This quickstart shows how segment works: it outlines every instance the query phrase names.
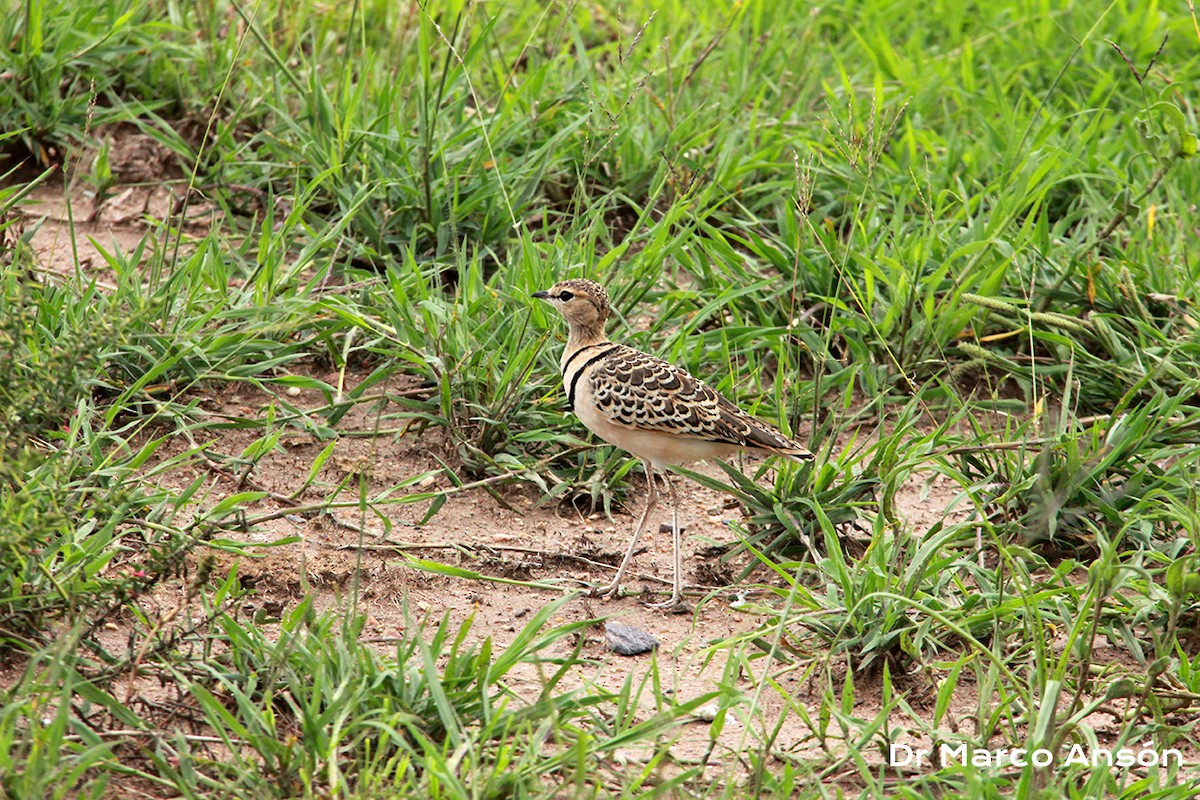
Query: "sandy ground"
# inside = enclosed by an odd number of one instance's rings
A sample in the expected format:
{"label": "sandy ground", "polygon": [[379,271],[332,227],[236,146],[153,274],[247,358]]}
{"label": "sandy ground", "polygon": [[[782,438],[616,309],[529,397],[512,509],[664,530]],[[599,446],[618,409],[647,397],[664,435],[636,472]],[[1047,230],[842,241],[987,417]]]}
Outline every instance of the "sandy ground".
{"label": "sandy ground", "polygon": [[[422,614],[459,623],[471,617],[473,639],[491,638],[497,649],[511,643],[535,609],[580,588],[610,581],[646,495],[640,474],[625,509],[612,520],[599,513],[584,515],[567,504],[539,504],[536,491],[520,485],[499,487],[503,505],[481,488],[454,494],[427,524],[420,524],[429,502],[381,505],[393,528],[387,532],[377,519],[362,519],[354,508],[327,515],[290,514],[229,536],[263,544],[256,557],[237,559],[241,581],[255,589],[255,602],[271,609],[288,608],[312,592],[320,608],[350,604],[357,588],[357,607],[368,619],[362,636],[383,650]],[[631,657],[618,656],[605,647],[602,624],[590,628],[581,654],[590,662],[572,674],[564,688],[588,685],[617,690],[632,672],[640,680],[656,659],[663,684],[680,703],[713,691],[729,680],[727,650],[712,658],[712,643],[757,631],[766,619],[733,603],[751,586],[711,585],[714,575],[735,575],[738,569],[712,569],[717,544],[736,545],[741,510],[724,495],[677,477],[685,542],[685,578],[692,590],[693,612],[681,614],[646,608],[635,593],[667,591],[671,577],[671,539],[666,508],[650,523],[626,586],[631,595],[611,600],[576,596],[563,605],[551,624],[606,618],[643,629],[661,642],[658,653]],[[317,483],[294,501],[303,504],[319,502],[331,486],[350,485],[344,499],[352,501],[364,469],[372,496],[412,476],[440,469],[430,450],[429,435],[369,437],[378,424],[374,411],[359,407],[339,423],[340,438]],[[234,472],[213,471],[201,459],[155,479],[160,486],[178,490],[204,476],[209,507],[237,490],[260,489],[284,495],[303,483],[313,461],[326,443],[300,430],[287,435],[239,487]],[[739,706],[723,731],[710,763],[757,745],[784,710],[785,700],[778,691],[760,686],[761,672],[734,671]],[[943,518],[955,491],[937,480],[912,483],[898,503],[914,533]],[[253,418],[264,414],[271,397],[255,389],[240,386],[206,396],[201,406],[215,416]],[[405,555],[473,570],[490,577],[546,584],[547,588],[448,577],[413,566]],[[710,744],[707,724],[685,727],[673,751],[684,763],[702,759]],[[819,688],[799,668],[783,676],[781,685],[795,692],[787,701],[819,706]],[[790,713],[774,745],[787,753],[804,749],[812,733]],[[211,454],[237,455],[258,436],[257,432],[228,430],[211,440]],[[879,709],[876,679],[860,678],[858,715],[870,718]],[[533,699],[541,688],[539,676],[531,669],[513,674],[512,688]],[[449,479],[436,473],[409,491],[436,491],[453,487]],[[156,454],[157,464],[187,449],[188,442],[171,441]],[[325,404],[318,392],[306,390],[288,399],[299,406]],[[919,679],[910,688],[932,705],[934,689]],[[264,500],[248,513],[287,509],[289,504]],[[575,642],[564,640],[548,655],[567,656]],[[299,536],[298,543],[269,547],[268,542]],[[653,712],[653,692],[643,692],[647,715]],[[717,466],[701,465],[699,470],[720,477]],[[749,598],[767,601],[766,593],[750,591]],[[335,375],[315,374],[324,381],[336,382]],[[162,597],[164,609],[179,599]]]}
{"label": "sandy ground", "polygon": [[[347,508],[330,515],[288,511],[298,505],[319,503],[335,491],[353,502],[362,475],[371,497],[421,472],[435,473],[404,492],[450,489],[436,457],[443,446],[436,433],[379,434],[379,410],[358,406],[340,421],[334,452],[311,487],[287,501],[327,443],[297,429],[286,432],[278,447],[246,474],[195,457],[150,479],[158,486],[177,491],[202,477],[201,505],[210,507],[237,490],[262,489],[276,494],[246,510],[251,515],[272,511],[289,512],[230,537],[260,545],[251,559],[219,554],[218,572],[237,566],[243,585],[254,589],[246,602],[275,616],[311,594],[322,609],[356,604],[367,619],[363,637],[384,652],[418,617],[472,619],[475,640],[490,636],[497,650],[510,643],[536,609],[577,589],[610,580],[645,498],[644,478],[637,475],[627,505],[611,519],[601,514],[584,515],[570,505],[538,503],[538,493],[527,485],[495,486],[500,500],[481,488],[452,494],[434,518],[421,525],[429,502],[379,504],[391,528]],[[738,569],[719,567],[720,545],[736,544],[741,510],[727,497],[678,477],[685,542],[685,579],[693,588],[693,613],[676,614],[646,608],[635,595],[606,601],[576,595],[562,606],[552,624],[605,618],[640,627],[661,641],[657,653],[622,657],[605,648],[602,623],[589,629],[581,653],[587,660],[569,676],[566,688],[591,685],[617,690],[627,679],[644,680],[656,662],[664,685],[680,703],[725,686],[739,699],[707,762],[717,768],[750,747],[759,747],[789,703],[815,714],[824,687],[800,665],[780,676],[779,690],[763,686],[760,660],[730,670],[728,647],[715,651],[711,644],[760,629],[765,618],[733,603],[747,587],[728,584]],[[98,202],[80,185],[71,186],[71,208],[58,175],[32,194],[37,203],[20,208],[37,259],[48,276],[80,273],[104,286],[112,281],[111,268],[97,247],[129,253],[167,216],[179,216],[185,183],[153,181],[153,169],[137,183],[117,186]],[[896,503],[905,525],[896,535],[920,536],[938,521],[963,519],[970,509],[956,501],[957,489],[932,474],[903,486]],[[660,592],[670,584],[669,510],[661,507],[644,539],[626,588]],[[214,419],[261,419],[273,398],[243,384],[200,388],[200,410]],[[149,163],[169,172],[153,143],[137,139],[114,147],[114,171],[133,178],[138,164]],[[209,429],[198,439],[216,459],[235,458],[260,432]],[[681,729],[673,749],[678,762],[695,764],[710,750],[709,725],[701,721]],[[789,713],[772,746],[773,752],[800,755],[817,744],[797,713]],[[893,676],[914,709],[931,716],[937,691],[930,674]],[[415,567],[408,558],[427,559],[501,579],[538,583],[546,588],[450,577]],[[185,600],[182,581],[164,583],[141,601],[150,613],[167,614]],[[873,718],[882,703],[878,677],[857,676],[855,716]],[[961,682],[949,715],[968,718],[975,705],[973,684]],[[511,675],[513,690],[532,698],[542,687],[532,668]],[[145,473],[192,446],[183,436],[166,441]],[[301,408],[317,408],[326,402],[316,390],[290,390],[287,400]],[[214,210],[195,197],[187,209],[188,225],[207,226]],[[341,378],[310,364],[298,368],[335,386]],[[112,561],[109,570],[136,569],[135,554]],[[640,694],[647,717],[653,712],[653,691]],[[568,655],[574,642],[561,641],[551,655]],[[125,633],[118,625],[104,634],[116,644]],[[344,385],[351,387],[365,375],[348,374]],[[409,389],[398,376],[388,391]],[[814,648],[810,664],[820,663],[825,654]],[[299,537],[296,543],[270,546],[284,537]],[[720,477],[715,466],[698,469]],[[1100,719],[1096,728],[1115,727]]]}

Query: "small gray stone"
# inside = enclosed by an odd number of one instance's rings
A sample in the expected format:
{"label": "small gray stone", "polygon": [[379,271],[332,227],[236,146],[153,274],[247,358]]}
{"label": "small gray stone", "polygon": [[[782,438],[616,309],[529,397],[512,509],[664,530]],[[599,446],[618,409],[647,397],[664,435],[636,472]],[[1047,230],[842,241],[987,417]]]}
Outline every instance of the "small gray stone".
{"label": "small gray stone", "polygon": [[649,634],[638,628],[617,623],[605,622],[605,641],[610,650],[620,655],[629,656],[641,654],[654,649],[659,646],[659,641]]}

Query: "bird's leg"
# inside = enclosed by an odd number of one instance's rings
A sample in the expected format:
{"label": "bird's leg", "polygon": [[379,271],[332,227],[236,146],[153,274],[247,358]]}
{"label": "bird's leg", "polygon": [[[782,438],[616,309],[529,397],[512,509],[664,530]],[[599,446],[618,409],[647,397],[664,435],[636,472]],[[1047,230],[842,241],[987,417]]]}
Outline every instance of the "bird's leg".
{"label": "bird's leg", "polygon": [[648,461],[643,461],[647,476],[649,492],[646,507],[633,533],[624,557],[611,584],[594,590],[590,594],[609,598],[613,597],[618,593],[620,583],[626,572],[632,559],[642,531],[651,512],[657,501],[657,490],[652,466]]}
{"label": "bird's leg", "polygon": [[669,600],[661,603],[646,604],[648,608],[665,609],[687,608],[683,598],[682,565],[682,539],[678,512],[679,506],[676,488],[669,474],[664,470],[663,475],[668,487],[672,508],[673,567],[673,579],[672,594]]}

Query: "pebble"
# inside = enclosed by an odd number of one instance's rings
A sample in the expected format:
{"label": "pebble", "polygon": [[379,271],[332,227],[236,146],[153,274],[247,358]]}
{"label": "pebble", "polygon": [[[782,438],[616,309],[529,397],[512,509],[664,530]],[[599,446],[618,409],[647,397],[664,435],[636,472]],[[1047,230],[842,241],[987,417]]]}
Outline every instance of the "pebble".
{"label": "pebble", "polygon": [[653,650],[659,646],[659,641],[649,634],[638,628],[617,623],[605,622],[605,638],[606,644],[610,650],[620,655],[631,656],[641,654]]}

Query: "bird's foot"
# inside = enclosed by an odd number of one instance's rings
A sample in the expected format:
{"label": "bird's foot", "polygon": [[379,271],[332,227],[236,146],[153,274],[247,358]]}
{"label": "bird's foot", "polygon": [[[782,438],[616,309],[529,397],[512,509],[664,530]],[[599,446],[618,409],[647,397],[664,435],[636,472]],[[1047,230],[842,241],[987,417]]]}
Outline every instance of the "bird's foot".
{"label": "bird's foot", "polygon": [[[656,603],[642,602],[643,606],[652,609],[669,611],[676,614],[691,613],[692,607],[683,596],[682,591],[676,589],[668,600]],[[598,587],[594,587],[586,591],[585,596],[590,597],[611,600],[621,597],[620,584],[616,583]]]}
{"label": "bird's foot", "polygon": [[620,592],[620,586],[616,583],[604,586],[594,587],[586,592],[587,596],[601,599],[610,600],[619,596]]}
{"label": "bird's foot", "polygon": [[657,603],[652,603],[646,602],[642,604],[646,607],[652,609],[668,611],[675,614],[683,614],[692,612],[692,607],[678,590],[666,601]]}

